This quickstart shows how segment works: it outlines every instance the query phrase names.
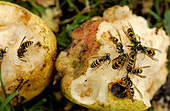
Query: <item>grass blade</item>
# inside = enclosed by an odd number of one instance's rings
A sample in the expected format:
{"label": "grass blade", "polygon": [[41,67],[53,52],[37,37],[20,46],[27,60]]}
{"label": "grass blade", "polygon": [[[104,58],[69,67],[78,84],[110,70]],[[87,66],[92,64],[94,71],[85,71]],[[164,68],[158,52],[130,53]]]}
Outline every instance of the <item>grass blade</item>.
{"label": "grass blade", "polygon": [[[8,106],[4,107],[6,108],[5,111],[11,111],[9,107]],[[0,95],[0,99],[1,103],[4,101],[2,97]]]}
{"label": "grass blade", "polygon": [[168,34],[169,36],[170,34],[170,10],[167,10],[164,14],[164,22],[166,31]]}
{"label": "grass blade", "polygon": [[77,7],[71,0],[67,0],[67,1],[71,7],[72,6],[77,12],[80,12]]}
{"label": "grass blade", "polygon": [[160,0],[156,0],[155,3],[156,11],[159,16],[161,16],[160,9]]}
{"label": "grass blade", "polygon": [[[0,81],[2,89],[6,98],[7,98],[7,95],[2,81],[1,72],[1,67],[0,70]],[[10,101],[9,100],[9,104],[12,110],[14,111],[14,109]],[[1,111],[1,110],[0,109],[0,111]]]}
{"label": "grass blade", "polygon": [[45,9],[39,5],[38,5],[33,1],[35,0],[28,0],[28,2],[32,5],[33,9],[35,9],[39,12],[40,16],[42,13],[43,11],[44,13]]}
{"label": "grass blade", "polygon": [[3,92],[4,92],[5,97],[7,97],[7,94],[6,94],[4,86],[2,81],[1,72],[1,68],[0,70],[0,80]]}
{"label": "grass blade", "polygon": [[153,16],[157,21],[161,21],[161,18],[158,14],[151,10],[149,10],[148,13],[149,14]]}
{"label": "grass blade", "polygon": [[4,101],[2,97],[0,95],[0,101],[3,102]]}
{"label": "grass blade", "polygon": [[19,90],[16,91],[6,98],[2,103],[0,107],[0,111],[3,111],[4,109],[10,101],[11,99],[17,95],[18,91]]}
{"label": "grass blade", "polygon": [[38,102],[27,111],[36,111],[36,109],[41,107],[46,101],[46,99],[43,99]]}

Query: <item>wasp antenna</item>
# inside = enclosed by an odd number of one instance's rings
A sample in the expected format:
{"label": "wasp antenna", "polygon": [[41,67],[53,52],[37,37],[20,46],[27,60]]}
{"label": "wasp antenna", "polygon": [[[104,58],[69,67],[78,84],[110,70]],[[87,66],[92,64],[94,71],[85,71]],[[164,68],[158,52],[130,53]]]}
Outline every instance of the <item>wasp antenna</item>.
{"label": "wasp antenna", "polygon": [[110,56],[110,53],[104,53],[109,56]]}
{"label": "wasp antenna", "polygon": [[120,71],[121,70],[118,70],[117,75],[118,76]]}
{"label": "wasp antenna", "polygon": [[143,68],[148,68],[152,66],[144,66],[140,67],[136,68],[136,69]]}
{"label": "wasp antenna", "polygon": [[135,75],[142,78],[146,78],[146,76],[137,74],[133,74]]}
{"label": "wasp antenna", "polygon": [[21,45],[26,37],[25,35],[21,42]]}
{"label": "wasp antenna", "polygon": [[140,36],[138,36],[139,38],[139,43],[141,43],[140,38]]}
{"label": "wasp antenna", "polygon": [[111,36],[112,38],[112,33],[111,35],[110,31],[107,31],[110,37]]}
{"label": "wasp antenna", "polygon": [[123,31],[127,37],[127,33],[124,26],[120,27],[124,30]]}
{"label": "wasp antenna", "polygon": [[126,45],[126,47],[134,47],[131,45]]}
{"label": "wasp antenna", "polygon": [[109,61],[108,66],[110,64],[111,60],[110,58]]}
{"label": "wasp antenna", "polygon": [[118,29],[117,28],[115,29],[118,34],[121,44],[122,42],[122,41],[120,33]]}
{"label": "wasp antenna", "polygon": [[128,21],[127,23],[134,32],[132,24]]}
{"label": "wasp antenna", "polygon": [[6,46],[5,49],[5,50],[10,48]]}

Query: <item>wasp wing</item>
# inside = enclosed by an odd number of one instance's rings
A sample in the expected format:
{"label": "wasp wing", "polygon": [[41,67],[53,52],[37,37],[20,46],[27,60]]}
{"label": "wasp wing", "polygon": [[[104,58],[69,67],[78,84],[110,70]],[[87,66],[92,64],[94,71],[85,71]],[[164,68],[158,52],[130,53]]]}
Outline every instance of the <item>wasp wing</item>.
{"label": "wasp wing", "polygon": [[143,95],[142,94],[137,87],[133,84],[134,88],[136,89],[139,94],[141,98],[142,99],[143,99]]}
{"label": "wasp wing", "polygon": [[[162,53],[162,51],[158,49],[149,47],[145,47],[148,49],[146,50],[152,50],[156,51],[160,53]],[[146,52],[147,53],[143,53],[145,54],[153,60],[156,61],[160,61],[158,59],[153,56],[150,55]]]}

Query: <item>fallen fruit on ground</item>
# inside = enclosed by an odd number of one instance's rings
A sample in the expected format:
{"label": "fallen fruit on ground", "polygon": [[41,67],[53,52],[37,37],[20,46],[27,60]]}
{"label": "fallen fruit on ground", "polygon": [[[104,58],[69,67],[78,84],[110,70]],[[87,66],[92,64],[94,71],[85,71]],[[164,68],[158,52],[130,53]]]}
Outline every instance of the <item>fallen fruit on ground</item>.
{"label": "fallen fruit on ground", "polygon": [[[46,25],[42,19],[23,8],[17,5],[11,3],[0,1],[0,38],[1,62],[1,73],[2,79],[7,95],[11,95],[14,91],[18,90],[18,94],[12,99],[11,103],[15,106],[19,104],[23,103],[33,98],[42,92],[45,88],[50,82],[52,78],[52,73],[55,65],[54,64],[53,57],[55,57],[57,48],[56,45],[56,39],[53,33],[50,28]],[[5,98],[1,86],[0,91],[0,95]]]}
{"label": "fallen fruit on ground", "polygon": [[[170,39],[162,28],[159,29],[155,28],[150,29],[147,24],[147,21],[142,17],[136,15],[131,12],[127,6],[115,6],[105,10],[103,17],[89,20],[84,23],[77,28],[73,31],[71,36],[73,41],[68,48],[60,53],[56,61],[56,67],[58,74],[63,75],[61,82],[61,88],[64,95],[70,100],[76,103],[85,107],[97,110],[126,110],[128,111],[145,110],[151,106],[150,101],[154,95],[162,85],[166,82],[166,78],[168,73],[166,66],[167,58],[167,53],[168,45],[170,45]],[[127,33],[129,28],[133,29],[136,39],[132,38],[128,37],[128,34],[132,37],[132,32]],[[133,71],[127,74],[127,70],[131,62],[132,64]],[[138,74],[141,67],[143,73],[136,75],[131,73],[136,71]],[[133,59],[133,54],[135,54],[135,50],[138,50],[137,54],[136,59]],[[128,56],[122,56],[126,59],[119,59],[123,54]],[[125,80],[127,80],[129,85],[124,85]],[[123,46],[124,51],[120,50],[122,47],[120,44],[120,42]],[[125,60],[124,64],[120,62]],[[109,38],[113,36],[114,39]],[[114,61],[119,60],[118,63]],[[123,68],[116,68],[120,66]]]}

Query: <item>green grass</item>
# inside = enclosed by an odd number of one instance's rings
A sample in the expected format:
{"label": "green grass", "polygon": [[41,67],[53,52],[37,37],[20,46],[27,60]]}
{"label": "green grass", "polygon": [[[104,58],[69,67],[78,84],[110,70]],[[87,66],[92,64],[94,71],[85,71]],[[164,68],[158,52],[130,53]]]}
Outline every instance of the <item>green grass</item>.
{"label": "green grass", "polygon": [[46,102],[46,99],[43,99],[39,101],[34,105],[30,108],[27,110],[29,111],[42,110],[44,110],[40,107]]}
{"label": "green grass", "polygon": [[169,36],[170,34],[170,9],[168,10],[166,10],[164,14],[164,23],[166,31],[168,34]]}
{"label": "green grass", "polygon": [[10,104],[10,100],[12,100],[14,96],[15,97],[17,95],[18,91],[16,91],[10,95],[8,97],[5,91],[4,85],[3,85],[1,73],[1,68],[0,71],[0,80],[2,88],[3,91],[6,98],[4,101],[2,97],[0,97],[0,99],[2,103],[0,105],[0,111],[6,110],[9,111],[10,110],[7,105],[8,104],[9,104],[12,111],[14,111],[14,109],[11,103]]}
{"label": "green grass", "polygon": [[[16,91],[10,95],[3,101],[2,100],[2,104],[0,106],[0,111],[3,111],[5,108],[9,110],[8,106],[6,105],[11,102],[9,101],[11,100],[17,95],[18,91]],[[12,106],[11,105],[11,109],[14,110]],[[2,99],[2,98],[1,97],[1,99]]]}

